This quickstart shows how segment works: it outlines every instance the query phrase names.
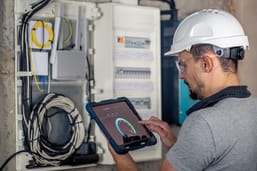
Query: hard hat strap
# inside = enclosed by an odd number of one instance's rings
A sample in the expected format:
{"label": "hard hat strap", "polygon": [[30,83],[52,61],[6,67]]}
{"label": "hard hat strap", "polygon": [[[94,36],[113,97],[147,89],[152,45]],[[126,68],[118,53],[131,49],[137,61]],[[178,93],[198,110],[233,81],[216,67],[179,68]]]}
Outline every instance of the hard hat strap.
{"label": "hard hat strap", "polygon": [[226,58],[230,59],[241,60],[244,58],[244,48],[239,46],[239,47],[223,48],[219,48],[221,47],[215,46],[213,45],[214,52],[220,57]]}

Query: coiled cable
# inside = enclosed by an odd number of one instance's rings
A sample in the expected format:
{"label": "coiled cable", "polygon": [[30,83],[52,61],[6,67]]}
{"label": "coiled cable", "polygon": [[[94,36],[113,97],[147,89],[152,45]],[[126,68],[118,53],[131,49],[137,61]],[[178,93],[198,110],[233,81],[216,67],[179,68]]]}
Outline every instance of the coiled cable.
{"label": "coiled cable", "polygon": [[[31,32],[31,40],[36,47],[40,49],[48,48],[48,47],[52,45],[54,37],[54,34],[52,29],[50,25],[48,25],[50,24],[43,21],[37,21],[33,26]],[[44,40],[44,36],[45,30],[47,33],[49,34],[47,34],[49,38],[45,43],[44,41],[42,43],[37,40],[36,32],[40,27],[42,30],[43,36],[43,40]]]}
{"label": "coiled cable", "polygon": [[[29,147],[34,159],[35,163],[41,166],[47,166],[49,165],[56,166],[60,165],[60,161],[62,161],[66,159],[77,150],[85,139],[85,130],[83,121],[82,117],[77,109],[71,99],[60,94],[48,93],[43,99],[43,100],[34,107],[31,113],[28,124],[28,141]],[[46,124],[50,122],[49,118],[52,116],[58,114],[66,114],[69,120],[71,129],[69,140],[65,143],[61,145],[54,143],[50,141],[46,129]],[[56,111],[53,113],[52,111]]]}

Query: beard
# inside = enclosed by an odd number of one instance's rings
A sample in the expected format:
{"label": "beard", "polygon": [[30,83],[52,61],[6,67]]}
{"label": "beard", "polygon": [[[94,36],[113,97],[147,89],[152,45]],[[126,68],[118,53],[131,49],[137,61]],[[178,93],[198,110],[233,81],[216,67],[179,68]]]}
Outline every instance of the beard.
{"label": "beard", "polygon": [[189,88],[190,94],[189,95],[191,99],[196,100],[200,99],[199,98],[195,92],[194,92],[190,89]]}
{"label": "beard", "polygon": [[197,93],[190,88],[189,84],[185,81],[184,82],[187,86],[189,90],[190,94],[189,95],[192,100],[196,100],[200,99]]}

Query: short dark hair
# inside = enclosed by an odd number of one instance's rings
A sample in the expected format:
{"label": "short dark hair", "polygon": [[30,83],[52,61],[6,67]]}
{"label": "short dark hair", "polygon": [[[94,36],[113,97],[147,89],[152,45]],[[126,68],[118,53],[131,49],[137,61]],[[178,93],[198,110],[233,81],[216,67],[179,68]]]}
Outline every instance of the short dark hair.
{"label": "short dark hair", "polygon": [[238,69],[238,60],[232,59],[221,57],[220,57],[214,52],[213,45],[209,44],[196,44],[198,45],[193,45],[190,50],[190,52],[193,56],[195,60],[195,61],[199,60],[201,56],[202,56],[206,53],[212,52],[211,53],[215,54],[219,61],[224,72],[230,72],[237,73]]}

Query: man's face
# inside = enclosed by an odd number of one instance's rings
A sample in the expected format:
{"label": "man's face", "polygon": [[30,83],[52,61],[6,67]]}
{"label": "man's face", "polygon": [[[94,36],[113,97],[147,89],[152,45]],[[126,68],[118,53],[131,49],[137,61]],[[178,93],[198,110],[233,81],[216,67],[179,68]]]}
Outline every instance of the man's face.
{"label": "man's face", "polygon": [[201,70],[200,65],[200,58],[197,62],[193,57],[192,54],[186,51],[182,51],[184,52],[179,53],[178,63],[178,67],[180,67],[180,69],[179,78],[184,80],[184,83],[188,86],[190,93],[190,97],[195,100],[197,99],[201,99],[203,98],[202,93],[203,87],[204,89],[204,84],[202,80],[201,79],[199,74]]}

